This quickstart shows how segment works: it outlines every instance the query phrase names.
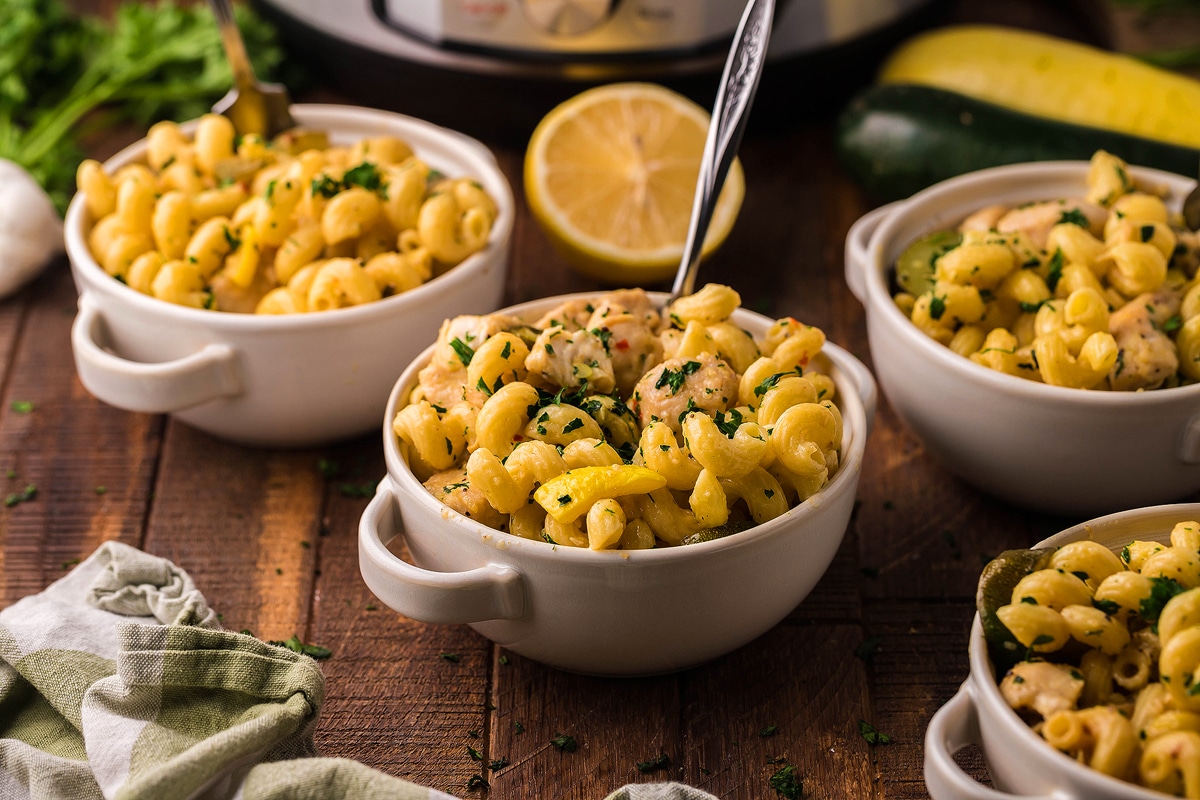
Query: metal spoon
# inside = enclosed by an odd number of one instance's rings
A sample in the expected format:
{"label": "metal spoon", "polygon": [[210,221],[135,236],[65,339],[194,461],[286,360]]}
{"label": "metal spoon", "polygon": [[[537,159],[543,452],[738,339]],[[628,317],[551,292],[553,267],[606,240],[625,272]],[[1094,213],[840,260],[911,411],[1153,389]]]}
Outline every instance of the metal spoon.
{"label": "metal spoon", "polygon": [[1193,231],[1200,230],[1200,180],[1197,185],[1186,197],[1183,203],[1182,212],[1185,223],[1188,228]]}
{"label": "metal spoon", "polygon": [[668,303],[693,292],[704,240],[716,202],[747,125],[750,109],[766,57],[775,5],[774,0],[749,0],[734,38],[734,42],[726,61],[704,148],[684,251]]}
{"label": "metal spoon", "polygon": [[234,87],[212,107],[213,112],[228,117],[233,123],[238,135],[259,134],[268,138],[297,126],[289,111],[290,101],[286,88],[278,84],[261,83],[256,79],[231,7],[230,0],[209,0],[209,4],[215,16],[233,75]]}

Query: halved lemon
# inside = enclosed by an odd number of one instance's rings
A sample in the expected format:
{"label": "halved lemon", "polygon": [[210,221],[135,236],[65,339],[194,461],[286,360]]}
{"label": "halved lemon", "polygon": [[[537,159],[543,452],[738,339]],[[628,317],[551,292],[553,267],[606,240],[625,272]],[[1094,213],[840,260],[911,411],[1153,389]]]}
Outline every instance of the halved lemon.
{"label": "halved lemon", "polygon": [[[576,270],[607,283],[634,284],[664,280],[674,274],[682,256],[710,115],[706,110],[685,97],[662,86],[644,83],[617,83],[587,90],[551,110],[533,132],[524,162],[525,189],[530,210],[550,240]],[[740,162],[734,160],[720,194],[702,250],[706,257],[724,241],[735,222],[744,194],[744,178]]]}

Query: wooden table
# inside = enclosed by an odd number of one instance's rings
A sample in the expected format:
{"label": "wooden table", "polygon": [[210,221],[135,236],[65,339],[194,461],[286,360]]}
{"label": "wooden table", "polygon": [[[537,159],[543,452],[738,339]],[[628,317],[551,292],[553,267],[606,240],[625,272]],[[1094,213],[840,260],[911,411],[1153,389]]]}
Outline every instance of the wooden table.
{"label": "wooden table", "polygon": [[[505,652],[466,627],[425,625],[398,617],[373,598],[358,576],[356,530],[370,488],[385,472],[377,433],[323,450],[279,451],[248,449],[219,441],[169,419],[118,411],[91,398],[76,379],[69,343],[76,293],[64,260],[20,296],[0,304],[0,469],[7,470],[8,494],[36,485],[34,499],[0,510],[0,608],[45,587],[106,540],[117,539],[173,560],[187,569],[232,630],[248,629],[266,640],[298,636],[334,651],[323,665],[329,693],[316,736],[321,749],[460,796],[484,796],[467,781],[482,771],[497,798],[598,798],[628,782],[674,779],[738,800],[774,797],[767,781],[783,764],[793,764],[809,798],[924,798],[922,742],[927,722],[967,675],[965,647],[980,564],[1004,548],[1026,546],[1078,520],[1034,516],[990,499],[942,471],[881,401],[859,489],[859,503],[837,557],[816,590],[778,626],[746,647],[703,667],[653,679],[605,680],[566,674]],[[739,222],[724,248],[705,267],[700,278],[733,284],[751,309],[813,323],[870,364],[862,310],[842,278],[844,233],[871,204],[840,171],[832,155],[830,117],[785,131],[750,135],[741,150],[749,187]],[[520,147],[498,146],[497,155],[515,190],[518,208],[506,302],[596,287],[567,270],[523,208]],[[1040,28],[1071,32],[1071,15],[1021,3],[1003,5]],[[959,3],[950,19],[996,17],[987,3]],[[871,747],[859,733],[860,719],[892,737],[890,745]],[[576,752],[559,752],[549,741],[562,732],[579,742]],[[644,774],[635,765],[668,755],[670,767]],[[93,156],[109,156],[124,140],[97,143]],[[985,775],[978,756],[964,759],[975,775]],[[497,758],[511,763],[497,772],[482,768]]]}

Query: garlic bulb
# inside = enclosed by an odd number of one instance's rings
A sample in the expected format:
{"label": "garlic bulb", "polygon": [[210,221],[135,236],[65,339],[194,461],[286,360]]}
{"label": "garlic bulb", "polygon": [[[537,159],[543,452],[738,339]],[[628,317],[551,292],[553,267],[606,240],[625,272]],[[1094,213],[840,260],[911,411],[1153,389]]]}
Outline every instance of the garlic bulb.
{"label": "garlic bulb", "polygon": [[10,296],[39,274],[52,258],[63,251],[63,224],[48,195],[22,167],[5,159],[0,159],[0,299]]}

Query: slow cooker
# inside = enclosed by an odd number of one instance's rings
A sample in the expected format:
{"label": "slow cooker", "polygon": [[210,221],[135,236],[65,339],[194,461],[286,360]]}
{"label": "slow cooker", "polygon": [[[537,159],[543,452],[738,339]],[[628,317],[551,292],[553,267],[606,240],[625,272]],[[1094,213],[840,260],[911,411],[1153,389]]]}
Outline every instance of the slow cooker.
{"label": "slow cooker", "polygon": [[[667,84],[710,106],[718,74],[745,4],[744,0],[256,0],[257,9],[280,28],[296,55],[310,59],[335,86],[366,100],[474,132],[494,134],[500,126],[526,132],[556,102],[591,85],[618,80],[650,80]],[[771,118],[761,107],[775,83],[794,95],[802,85],[807,110],[827,99],[841,100],[870,77],[877,63],[893,44],[927,24],[940,0],[779,0],[755,120]],[[489,119],[487,130],[471,119],[482,115]]]}

